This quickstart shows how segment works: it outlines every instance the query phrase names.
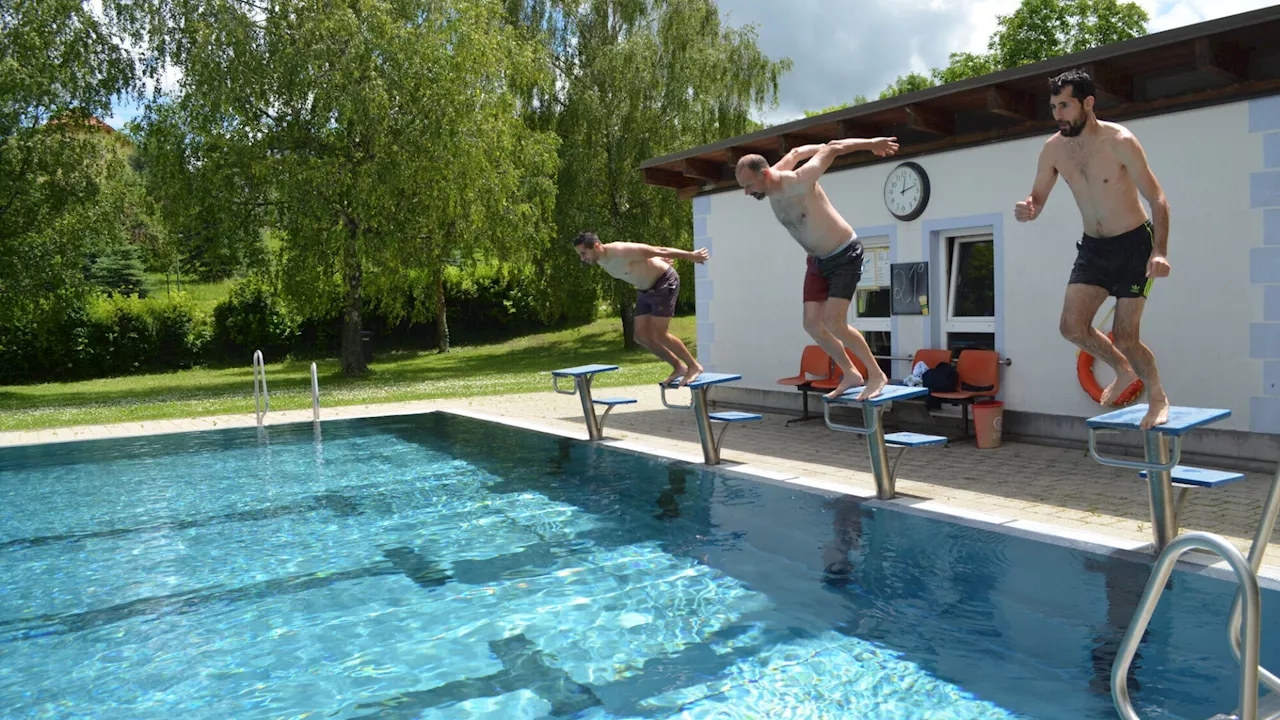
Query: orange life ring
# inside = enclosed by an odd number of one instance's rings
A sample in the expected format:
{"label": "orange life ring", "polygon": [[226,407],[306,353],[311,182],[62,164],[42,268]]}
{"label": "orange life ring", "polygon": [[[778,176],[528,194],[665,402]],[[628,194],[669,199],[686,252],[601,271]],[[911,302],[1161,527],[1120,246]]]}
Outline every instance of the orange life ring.
{"label": "orange life ring", "polygon": [[[1100,403],[1103,389],[1093,373],[1094,356],[1080,349],[1077,360],[1077,374],[1081,387],[1094,401]],[[1136,380],[1111,403],[1112,407],[1126,405],[1134,401],[1144,388],[1141,380]],[[1114,339],[1109,331],[1106,335],[1108,339]]]}

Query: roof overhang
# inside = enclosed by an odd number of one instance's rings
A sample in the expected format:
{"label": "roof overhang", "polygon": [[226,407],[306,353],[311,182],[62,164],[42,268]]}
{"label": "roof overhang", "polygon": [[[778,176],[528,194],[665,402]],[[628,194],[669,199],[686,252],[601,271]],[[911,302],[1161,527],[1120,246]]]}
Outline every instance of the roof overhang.
{"label": "roof overhang", "polygon": [[1102,120],[1120,121],[1280,93],[1280,4],[1263,9],[1149,35],[958,82],[834,111],[648,160],[640,168],[646,183],[675,189],[683,197],[737,188],[733,166],[742,155],[757,153],[774,163],[792,147],[849,137],[897,136],[901,148],[893,158],[881,158],[866,152],[838,156],[830,170],[861,166],[1020,138],[1056,130],[1050,112],[1047,80],[1065,70],[1084,67],[1097,84],[1095,111]]}

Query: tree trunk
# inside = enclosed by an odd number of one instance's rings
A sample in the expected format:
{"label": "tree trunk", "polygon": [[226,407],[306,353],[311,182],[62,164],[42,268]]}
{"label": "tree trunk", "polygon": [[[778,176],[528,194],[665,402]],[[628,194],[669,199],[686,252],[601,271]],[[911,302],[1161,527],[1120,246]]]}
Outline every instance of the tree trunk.
{"label": "tree trunk", "polygon": [[346,301],[341,348],[341,362],[343,375],[350,377],[364,375],[368,369],[364,361],[361,335],[362,291],[362,267],[360,263],[358,241],[359,227],[355,220],[347,219],[348,238],[344,248],[343,267],[343,277],[346,289]]}
{"label": "tree trunk", "polygon": [[624,348],[629,350],[638,348],[639,346],[635,339],[635,325],[634,302],[629,301],[623,303],[621,307],[621,316],[624,339]]}
{"label": "tree trunk", "polygon": [[445,298],[443,276],[443,266],[435,278],[437,345],[438,352],[445,353],[449,351],[450,347],[449,333],[447,321],[447,311],[445,303]]}

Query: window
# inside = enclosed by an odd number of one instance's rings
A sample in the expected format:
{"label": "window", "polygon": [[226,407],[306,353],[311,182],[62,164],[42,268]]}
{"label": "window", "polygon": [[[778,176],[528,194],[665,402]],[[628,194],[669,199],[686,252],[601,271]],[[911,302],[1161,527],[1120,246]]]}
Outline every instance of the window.
{"label": "window", "polygon": [[995,336],[994,242],[991,234],[975,234],[948,238],[947,297],[947,311],[944,317],[944,331],[947,336],[947,348],[954,350],[973,348],[994,349]]}

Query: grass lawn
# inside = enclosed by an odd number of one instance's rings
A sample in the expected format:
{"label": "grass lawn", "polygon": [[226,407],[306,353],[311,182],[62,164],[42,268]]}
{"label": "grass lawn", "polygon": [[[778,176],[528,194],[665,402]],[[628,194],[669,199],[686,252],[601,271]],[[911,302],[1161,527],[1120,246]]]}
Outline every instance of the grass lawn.
{"label": "grass lawn", "polygon": [[[181,289],[195,304],[209,312],[229,294],[231,288],[235,281],[230,279],[211,283],[189,282],[184,279]],[[162,299],[168,297],[169,293],[177,293],[179,289],[174,276],[170,276],[168,286],[163,273],[144,273],[144,285],[149,297]]]}
{"label": "grass lawn", "polygon": [[[337,359],[317,361],[321,408],[368,403],[542,391],[551,392],[550,370],[591,363],[620,364],[621,370],[598,375],[592,386],[603,387],[657,382],[670,373],[670,367],[642,348],[630,351],[622,349],[620,320],[612,317],[575,329],[528,336],[498,344],[453,348],[449,353],[413,352],[377,354],[369,375],[359,379],[343,378]],[[254,412],[252,370],[247,358],[243,368],[202,369],[76,382],[0,387],[0,431]],[[311,407],[310,360],[267,364],[267,382],[272,410],[303,409]],[[694,316],[674,318],[670,329],[696,353]]]}

